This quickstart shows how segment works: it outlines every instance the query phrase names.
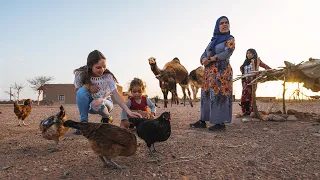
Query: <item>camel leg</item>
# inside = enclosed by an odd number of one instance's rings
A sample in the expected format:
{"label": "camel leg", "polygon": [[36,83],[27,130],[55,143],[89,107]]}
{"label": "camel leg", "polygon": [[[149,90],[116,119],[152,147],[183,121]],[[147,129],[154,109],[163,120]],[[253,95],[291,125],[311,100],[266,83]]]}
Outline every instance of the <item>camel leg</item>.
{"label": "camel leg", "polygon": [[175,99],[174,94],[173,90],[172,92],[171,90],[171,106],[172,108],[172,104]]}
{"label": "camel leg", "polygon": [[198,93],[199,87],[195,87],[195,93],[194,98],[196,101],[196,96]]}
{"label": "camel leg", "polygon": [[177,99],[176,92],[175,90],[171,90],[170,93],[171,91],[171,106],[172,108],[172,103],[174,103],[175,105],[176,101],[176,97]]}
{"label": "camel leg", "polygon": [[179,100],[178,96],[177,91],[175,91],[176,103],[178,106],[179,104]]}
{"label": "camel leg", "polygon": [[184,105],[185,106],[186,92],[185,93],[186,88],[185,85],[180,85],[182,89],[183,93],[183,97]]}
{"label": "camel leg", "polygon": [[168,98],[167,100],[168,90],[166,89],[162,89],[162,91],[164,98],[164,108],[167,108]]}
{"label": "camel leg", "polygon": [[179,100],[177,92],[176,85],[175,85],[174,89],[171,90],[172,98],[173,102],[178,105],[179,105]]}
{"label": "camel leg", "polygon": [[178,102],[178,98],[176,90],[174,90],[171,92],[172,96],[172,101],[173,103],[178,105],[180,103],[176,103]]}
{"label": "camel leg", "polygon": [[193,107],[192,99],[191,98],[191,94],[189,89],[187,85],[188,97],[191,107]]}
{"label": "camel leg", "polygon": [[193,99],[195,103],[196,97],[196,89],[194,85],[190,85],[191,87],[191,88],[193,95]]}
{"label": "camel leg", "polygon": [[185,101],[187,96],[185,91],[187,88],[188,94],[188,96],[189,102],[191,106],[192,107],[193,107],[192,98],[191,100],[191,95],[188,85],[180,85],[182,89],[184,96],[184,107],[185,105]]}

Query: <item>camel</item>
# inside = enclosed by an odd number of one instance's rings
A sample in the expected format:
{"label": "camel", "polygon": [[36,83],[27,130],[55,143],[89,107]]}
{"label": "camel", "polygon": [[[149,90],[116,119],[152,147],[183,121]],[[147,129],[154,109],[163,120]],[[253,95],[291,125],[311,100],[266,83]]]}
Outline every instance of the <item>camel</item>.
{"label": "camel", "polygon": [[199,66],[199,67],[191,71],[189,75],[189,83],[191,87],[191,89],[193,93],[193,100],[195,103],[196,99],[196,96],[198,92],[199,88],[203,87],[202,86],[204,73],[204,68],[201,66]]}
{"label": "camel", "polygon": [[164,96],[164,106],[166,109],[167,105],[167,101],[168,103],[167,97],[168,91],[171,91],[172,95],[172,99],[171,103],[173,100],[179,104],[178,97],[176,90],[176,85],[177,83],[181,86],[183,93],[184,97],[183,95],[184,104],[185,106],[185,101],[187,96],[185,90],[187,89],[188,93],[188,97],[191,107],[193,107],[192,101],[189,88],[188,85],[188,72],[184,66],[180,64],[180,60],[177,57],[165,64],[162,70],[160,70],[156,63],[156,59],[154,57],[150,57],[148,60],[152,71],[156,76],[159,81],[162,92]]}
{"label": "camel", "polygon": [[[171,108],[173,102],[177,104],[179,104],[178,96],[177,94],[176,87],[175,72],[173,69],[168,69],[165,74],[164,72],[163,74],[156,64],[155,59],[149,59],[149,63],[151,67],[152,72],[156,75],[156,77],[159,81],[159,85],[164,96],[164,103],[166,108],[167,106],[167,98],[169,91],[170,91],[172,95],[171,100]],[[166,79],[166,81],[161,80],[163,79]],[[160,78],[161,74],[162,74],[162,78]]]}

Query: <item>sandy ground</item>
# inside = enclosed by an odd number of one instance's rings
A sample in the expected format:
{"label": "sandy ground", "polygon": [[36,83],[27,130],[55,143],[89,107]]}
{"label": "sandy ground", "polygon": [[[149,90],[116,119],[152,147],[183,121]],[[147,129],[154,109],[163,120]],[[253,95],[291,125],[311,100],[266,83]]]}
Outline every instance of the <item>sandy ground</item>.
{"label": "sandy ground", "polygon": [[[271,121],[250,122],[242,123],[240,119],[235,118],[233,123],[228,125],[226,131],[218,132],[210,132],[206,129],[191,129],[188,124],[199,119],[199,102],[193,107],[181,105],[167,108],[158,108],[158,115],[166,110],[171,111],[172,136],[165,142],[158,143],[154,146],[161,153],[154,157],[149,157],[146,145],[139,139],[140,145],[135,156],[127,157],[118,157],[114,159],[117,163],[127,166],[127,169],[113,170],[103,168],[102,161],[91,150],[85,137],[73,135],[65,138],[59,145],[59,150],[50,154],[46,149],[52,146],[53,142],[43,139],[38,126],[40,121],[58,112],[58,106],[44,107],[33,106],[32,112],[26,122],[31,123],[28,127],[17,127],[18,122],[13,112],[13,106],[0,105],[0,179],[122,179],[212,179],[320,179],[320,123],[316,120],[300,119],[296,121],[275,122]],[[289,103],[286,109],[293,109],[306,112],[320,113],[320,101],[316,102]],[[79,120],[77,106],[65,106],[69,119]],[[115,120],[114,124],[119,125],[120,121],[120,108],[116,105],[112,114]],[[272,104],[268,103],[258,103],[259,109],[265,110]],[[90,115],[90,122],[99,122],[99,115]],[[234,103],[234,117],[240,110],[239,104]],[[276,105],[275,108],[281,109],[281,105]]]}

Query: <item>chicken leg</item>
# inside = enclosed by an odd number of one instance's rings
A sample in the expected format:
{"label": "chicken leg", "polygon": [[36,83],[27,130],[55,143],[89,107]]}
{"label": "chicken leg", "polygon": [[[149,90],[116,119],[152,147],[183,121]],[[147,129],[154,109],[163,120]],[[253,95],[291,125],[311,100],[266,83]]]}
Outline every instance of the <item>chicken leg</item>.
{"label": "chicken leg", "polygon": [[28,126],[30,124],[27,124],[23,121],[22,121],[24,126]]}
{"label": "chicken leg", "polygon": [[104,163],[104,167],[108,167],[109,165],[107,161],[105,160],[103,156],[99,156],[100,158],[103,162]]}
{"label": "chicken leg", "polygon": [[148,146],[150,155],[152,156],[156,153],[161,154],[159,155],[163,155],[163,154],[156,150],[154,146],[154,144],[152,144]]}
{"label": "chicken leg", "polygon": [[28,126],[30,124],[26,124],[24,121],[24,120],[19,119],[19,126],[21,126],[21,120],[22,122],[22,123],[24,126]]}
{"label": "chicken leg", "polygon": [[113,168],[118,169],[125,169],[126,167],[125,166],[121,166],[114,162],[115,161],[110,160],[109,161],[113,167]]}
{"label": "chicken leg", "polygon": [[57,142],[56,140],[54,146],[48,149],[47,151],[50,152],[50,153],[55,151],[58,144],[58,140]]}
{"label": "chicken leg", "polygon": [[110,160],[106,160],[103,156],[99,156],[102,161],[103,161],[105,169],[106,168],[121,169],[125,169],[125,166],[121,166],[114,162],[115,161]]}

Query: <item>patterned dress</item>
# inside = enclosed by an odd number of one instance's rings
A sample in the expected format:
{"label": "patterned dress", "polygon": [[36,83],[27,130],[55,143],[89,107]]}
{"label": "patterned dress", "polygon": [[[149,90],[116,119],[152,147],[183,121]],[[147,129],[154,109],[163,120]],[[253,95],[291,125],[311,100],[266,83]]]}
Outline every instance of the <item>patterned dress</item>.
{"label": "patterned dress", "polygon": [[[252,77],[242,78],[242,92],[241,101],[242,113],[246,113],[244,112],[248,111],[249,115],[251,111],[252,113],[252,89],[253,89],[252,85],[249,85],[254,78]],[[242,65],[239,70],[243,73],[241,74],[247,74],[253,71],[259,71],[259,67],[261,67],[265,69],[271,69],[270,67],[261,61],[259,57],[256,59],[252,59],[250,64],[246,65]],[[248,102],[247,106],[249,106],[250,107],[246,107],[246,102]],[[248,108],[249,110],[249,111],[247,110]],[[255,85],[256,87],[256,84]]]}
{"label": "patterned dress", "polygon": [[[108,74],[103,74],[102,76],[98,77],[90,77],[92,85],[98,86],[99,87],[99,91],[95,93],[91,94],[92,98],[95,99],[101,98],[103,100],[107,99],[111,99],[111,96],[110,96],[112,92],[113,91],[117,89],[117,87],[116,83],[113,78],[112,75]],[[88,88],[87,86],[81,83],[80,79],[81,73],[77,72],[75,75],[74,83],[75,87],[75,88],[79,89],[80,87],[84,87]]]}
{"label": "patterned dress", "polygon": [[[201,115],[200,120],[205,121],[210,121],[210,123],[214,124],[231,123],[232,117],[232,74],[233,76],[232,68],[229,62],[229,59],[233,52],[234,41],[233,36],[226,41],[218,44],[215,47],[216,54],[218,58],[218,62],[212,62],[205,67],[204,74],[204,80],[201,92],[201,105],[200,110]],[[210,43],[201,57],[201,59],[208,56],[210,48]]]}

